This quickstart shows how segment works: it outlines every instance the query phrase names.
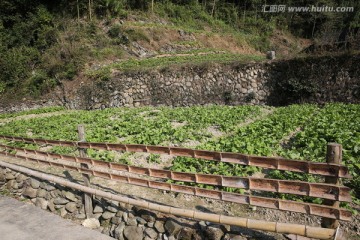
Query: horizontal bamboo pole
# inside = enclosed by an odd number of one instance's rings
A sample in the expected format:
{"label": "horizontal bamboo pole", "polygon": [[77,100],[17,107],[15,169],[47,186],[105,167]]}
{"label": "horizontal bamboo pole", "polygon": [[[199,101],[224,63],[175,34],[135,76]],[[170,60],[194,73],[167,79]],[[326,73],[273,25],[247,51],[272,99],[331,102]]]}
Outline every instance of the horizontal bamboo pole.
{"label": "horizontal bamboo pole", "polygon": [[287,159],[276,157],[270,157],[254,156],[245,154],[226,152],[220,152],[190,149],[186,148],[172,147],[157,146],[134,144],[122,144],[100,143],[66,141],[64,141],[26,138],[0,135],[0,139],[16,141],[39,144],[46,144],[58,146],[72,147],[89,148],[100,150],[108,150],[132,152],[142,152],[160,154],[166,154],[174,156],[180,156],[191,157],[199,159],[231,163],[243,165],[254,166],[264,168],[313,174],[315,175],[328,176],[346,178],[352,178],[347,169],[344,165],[294,160]]}
{"label": "horizontal bamboo pole", "polygon": [[109,169],[121,171],[154,177],[156,178],[169,179],[177,181],[190,182],[218,186],[238,188],[254,191],[263,191],[315,197],[332,200],[336,200],[346,202],[353,202],[350,193],[351,189],[347,187],[328,184],[316,183],[311,183],[300,181],[296,181],[272,179],[245,177],[228,176],[204,174],[178,172],[174,171],[164,170],[157,169],[131,166],[124,164],[113,163],[96,160],[91,158],[79,157],[58,154],[9,146],[0,144],[0,148],[19,151],[27,154],[28,153],[53,158],[58,158],[66,161],[79,162],[83,164],[89,164]]}
{"label": "horizontal bamboo pole", "polygon": [[331,229],[316,227],[312,227],[304,225],[273,222],[269,222],[261,220],[257,220],[227,216],[210,213],[205,213],[197,211],[177,208],[148,202],[149,201],[138,200],[127,197],[119,196],[111,193],[74,183],[52,175],[39,172],[23,167],[1,161],[0,162],[0,166],[7,168],[41,179],[45,180],[97,196],[124,203],[169,214],[173,214],[181,217],[185,217],[222,224],[226,224],[254,229],[255,230],[265,230],[279,233],[296,234],[311,238],[324,239],[333,239],[336,233],[336,229]]}
{"label": "horizontal bamboo pole", "polygon": [[109,173],[108,171],[94,170],[61,163],[22,156],[1,152],[0,155],[15,157],[16,158],[29,161],[56,167],[61,167],[65,169],[93,175],[94,176],[113,180],[134,185],[156,189],[176,192],[219,200],[242,204],[257,206],[281,210],[295,212],[324,217],[331,219],[337,219],[347,221],[351,220],[352,213],[346,209],[336,208],[309,203],[292,201],[279,199],[254,196],[242,194],[232,193],[215,190],[211,190],[189,186],[180,185],[163,182],[154,181],[120,175],[115,173]]}

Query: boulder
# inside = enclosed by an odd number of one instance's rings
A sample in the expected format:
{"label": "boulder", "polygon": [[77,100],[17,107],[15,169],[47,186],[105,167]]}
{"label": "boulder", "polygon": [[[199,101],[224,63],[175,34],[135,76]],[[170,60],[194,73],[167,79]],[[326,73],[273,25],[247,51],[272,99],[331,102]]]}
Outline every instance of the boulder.
{"label": "boulder", "polygon": [[160,233],[164,233],[165,232],[164,223],[161,221],[156,221],[154,225],[155,229]]}
{"label": "boulder", "polygon": [[64,205],[68,203],[69,201],[66,199],[59,197],[58,197],[54,199],[54,204],[59,205]]}
{"label": "boulder", "polygon": [[66,192],[64,196],[65,196],[65,198],[71,201],[76,202],[77,200],[76,196],[71,192]]}
{"label": "boulder", "polygon": [[125,227],[125,223],[123,222],[119,224],[118,227],[115,228],[114,233],[114,238],[119,239],[117,240],[121,240],[124,239],[123,232]]}
{"label": "boulder", "polygon": [[76,203],[72,202],[70,202],[66,204],[65,207],[66,210],[71,213],[75,212],[77,209]]}
{"label": "boulder", "polygon": [[121,217],[117,217],[115,216],[113,217],[112,217],[110,222],[113,224],[116,224],[117,225],[121,223]]}
{"label": "boulder", "polygon": [[103,213],[104,211],[104,210],[101,206],[97,205],[96,205],[93,211],[93,213]]}
{"label": "boulder", "polygon": [[100,216],[104,219],[107,220],[115,216],[115,213],[107,211],[106,211]]}
{"label": "boulder", "polygon": [[209,226],[206,230],[205,233],[205,237],[210,240],[221,240],[224,235],[224,232],[218,227]]}
{"label": "boulder", "polygon": [[13,180],[9,180],[6,185],[7,189],[11,190],[12,189],[18,189],[19,187],[17,182],[15,181],[17,180],[11,179]]}
{"label": "boulder", "polygon": [[32,178],[30,181],[30,184],[32,188],[37,189],[40,187],[40,182],[37,180]]}
{"label": "boulder", "polygon": [[148,222],[143,219],[144,218],[139,217],[136,217],[136,219],[138,223],[143,225],[147,223]]}
{"label": "boulder", "polygon": [[52,191],[56,189],[53,185],[47,184],[44,186],[44,189],[48,191]]}
{"label": "boulder", "polygon": [[88,218],[90,219],[85,219],[82,224],[83,226],[91,229],[95,229],[100,227],[100,223],[98,219],[92,218]]}
{"label": "boulder", "polygon": [[121,218],[123,216],[124,212],[120,210],[116,213],[116,215],[114,216],[119,217]]}
{"label": "boulder", "polygon": [[151,228],[147,228],[146,230],[145,228],[145,234],[152,239],[156,239],[158,235],[158,234],[155,230]]}
{"label": "boulder", "polygon": [[148,222],[154,222],[156,218],[156,215],[154,213],[144,209],[140,209],[142,210],[137,211],[137,215],[139,216],[143,219]]}
{"label": "boulder", "polygon": [[46,210],[48,206],[48,201],[43,198],[36,198],[35,206],[36,204],[36,206],[42,208],[40,209]]}
{"label": "boulder", "polygon": [[75,218],[80,219],[85,219],[86,217],[87,216],[83,213],[78,213],[80,214],[76,214],[75,217]]}
{"label": "boulder", "polygon": [[240,235],[232,234],[225,234],[224,238],[222,239],[227,240],[246,240],[249,239]]}
{"label": "boulder", "polygon": [[124,229],[124,233],[125,239],[130,240],[142,240],[143,238],[143,229],[141,227],[133,226],[126,226]]}
{"label": "boulder", "polygon": [[177,236],[178,239],[199,239],[195,237],[197,236],[196,234],[196,230],[188,227],[183,227],[185,228],[182,228]]}
{"label": "boulder", "polygon": [[37,192],[37,197],[41,198],[45,198],[47,194],[47,191],[43,189],[38,189]]}
{"label": "boulder", "polygon": [[54,206],[53,200],[49,200],[51,201],[48,201],[48,207],[51,212],[53,212],[57,209],[55,209],[55,204]]}
{"label": "boulder", "polygon": [[24,181],[29,178],[25,176],[26,175],[20,174],[16,177],[16,181],[19,183]]}
{"label": "boulder", "polygon": [[35,198],[37,195],[37,190],[31,187],[26,187],[23,192],[22,194],[27,197],[31,198]]}
{"label": "boulder", "polygon": [[60,215],[61,217],[65,217],[67,215],[67,211],[66,211],[65,207],[64,207],[60,209]]}
{"label": "boulder", "polygon": [[15,179],[15,178],[14,174],[13,174],[9,172],[5,174],[5,178],[6,180],[10,180]]}
{"label": "boulder", "polygon": [[136,218],[128,218],[126,222],[128,224],[126,225],[132,226],[136,226],[137,225],[137,221]]}
{"label": "boulder", "polygon": [[168,232],[170,236],[176,236],[182,228],[183,227],[172,219],[168,219],[165,224],[164,226],[166,231]]}
{"label": "boulder", "polygon": [[112,206],[108,206],[106,209],[111,212],[116,213],[117,213],[118,209],[116,207]]}

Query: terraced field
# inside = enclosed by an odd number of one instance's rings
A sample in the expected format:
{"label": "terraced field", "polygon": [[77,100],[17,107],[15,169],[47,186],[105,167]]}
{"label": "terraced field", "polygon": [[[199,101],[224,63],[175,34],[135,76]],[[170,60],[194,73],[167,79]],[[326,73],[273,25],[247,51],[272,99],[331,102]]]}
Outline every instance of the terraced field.
{"label": "terraced field", "polygon": [[[66,111],[61,114],[57,114],[63,108],[55,108],[14,114],[0,115],[3,122],[0,131],[0,135],[6,135],[63,140],[77,140],[77,124],[85,124],[87,141],[96,142],[126,143],[160,145],[183,146],[200,149],[236,152],[266,156],[280,156],[295,159],[324,162],[327,142],[336,142],[343,145],[343,161],[349,168],[354,179],[344,183],[354,189],[355,202],[359,205],[360,189],[360,105],[334,104],[328,104],[322,107],[314,105],[293,105],[279,108],[260,106],[204,106],[177,108],[162,107],[122,108],[91,111]],[[155,154],[136,153],[132,154],[107,151],[88,150],[88,154],[92,157],[106,161],[114,161],[137,165],[172,169],[177,171],[246,176],[252,175],[269,176],[274,178],[303,179],[315,181],[311,176],[278,172],[267,173],[256,167],[245,167],[181,157],[172,158],[159,156]],[[45,150],[58,153],[77,155],[76,150],[72,148],[39,146],[26,144],[25,147]],[[44,112],[48,115],[33,116],[33,114]],[[32,113],[32,118],[22,117]],[[309,201],[317,201],[315,198]],[[224,189],[230,191],[235,189]]]}

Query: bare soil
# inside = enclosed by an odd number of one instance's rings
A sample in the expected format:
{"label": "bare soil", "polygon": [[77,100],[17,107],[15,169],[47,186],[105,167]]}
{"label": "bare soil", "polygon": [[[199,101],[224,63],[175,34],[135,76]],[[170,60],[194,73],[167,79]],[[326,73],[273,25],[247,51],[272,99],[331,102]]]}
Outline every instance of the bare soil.
{"label": "bare soil", "polygon": [[37,114],[31,114],[14,117],[12,118],[0,119],[0,126],[8,123],[13,121],[22,120],[26,120],[36,118],[44,118],[53,116],[57,116],[65,114],[70,113],[70,111],[65,110],[63,111],[53,112]]}

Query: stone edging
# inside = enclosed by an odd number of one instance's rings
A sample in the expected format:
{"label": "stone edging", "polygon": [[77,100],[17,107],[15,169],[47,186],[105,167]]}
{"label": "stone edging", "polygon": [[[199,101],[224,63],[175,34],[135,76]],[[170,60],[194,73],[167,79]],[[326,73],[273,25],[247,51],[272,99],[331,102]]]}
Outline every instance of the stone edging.
{"label": "stone edging", "polygon": [[27,176],[9,169],[0,168],[0,193],[9,195],[22,200],[27,200],[43,210],[47,210],[60,216],[83,224],[83,226],[97,230],[116,239],[139,240],[143,240],[157,239],[161,240],[176,239],[207,239],[212,240],[245,239],[240,232],[228,226],[219,225],[201,221],[202,222],[178,218],[172,215],[167,215],[139,208],[128,204],[124,204],[96,197],[94,200],[94,207],[93,216],[87,219],[86,218],[81,192],[72,190],[52,183]]}

